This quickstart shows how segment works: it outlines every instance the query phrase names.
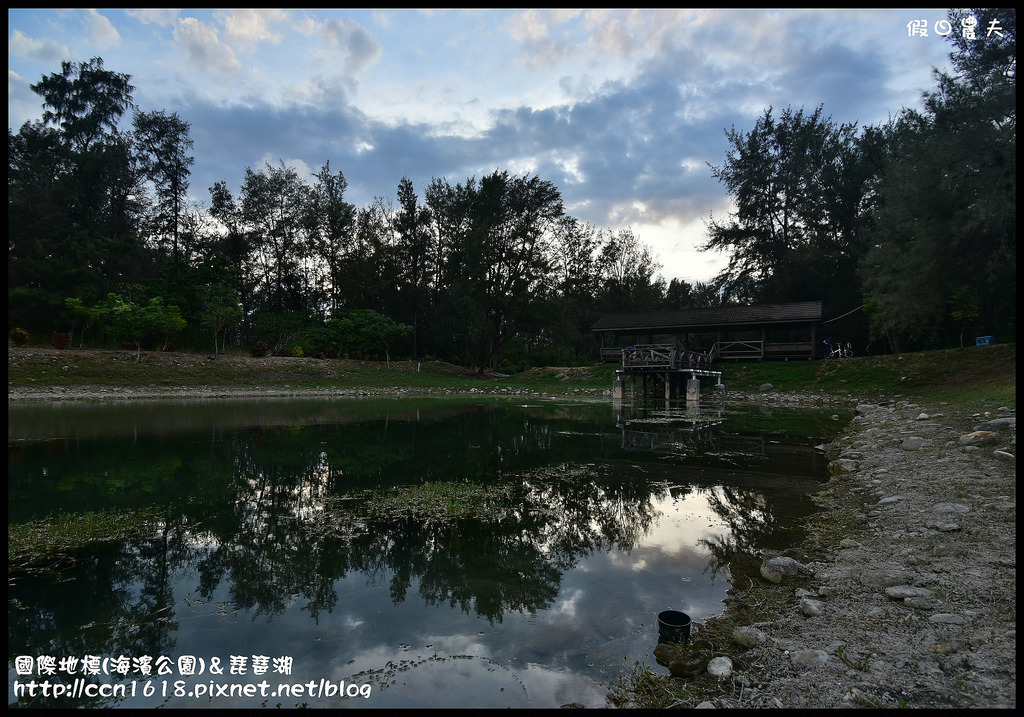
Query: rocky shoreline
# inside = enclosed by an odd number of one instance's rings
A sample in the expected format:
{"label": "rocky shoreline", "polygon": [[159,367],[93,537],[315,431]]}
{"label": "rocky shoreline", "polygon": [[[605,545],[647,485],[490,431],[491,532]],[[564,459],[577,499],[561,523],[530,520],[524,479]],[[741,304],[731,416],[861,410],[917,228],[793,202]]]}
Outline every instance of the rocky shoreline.
{"label": "rocky shoreline", "polygon": [[[1010,407],[988,415],[958,416],[927,412],[913,403],[898,400],[858,405],[850,430],[828,447],[833,477],[817,499],[823,510],[813,521],[810,543],[780,555],[763,555],[757,591],[734,589],[727,612],[752,599],[765,600],[765,589],[778,609],[777,619],[733,628],[727,649],[713,645],[701,674],[672,678],[677,707],[766,709],[891,708],[1015,708],[1015,418]],[[680,676],[687,665],[671,661],[686,656],[663,652],[658,660]]]}

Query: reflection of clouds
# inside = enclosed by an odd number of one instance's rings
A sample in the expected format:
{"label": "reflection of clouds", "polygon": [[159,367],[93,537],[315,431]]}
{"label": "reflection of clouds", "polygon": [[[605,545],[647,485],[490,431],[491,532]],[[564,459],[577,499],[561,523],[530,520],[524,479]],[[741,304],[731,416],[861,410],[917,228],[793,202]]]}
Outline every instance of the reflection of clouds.
{"label": "reflection of clouds", "polygon": [[553,617],[563,616],[570,617],[575,617],[578,604],[583,594],[583,590],[577,589],[570,595],[556,601],[554,607],[546,612]]}
{"label": "reflection of clouds", "polygon": [[714,509],[713,489],[696,488],[693,492],[681,498],[663,498],[655,502],[654,506],[664,517],[651,530],[645,541],[646,545],[656,548],[666,554],[680,554],[686,552],[694,553],[694,547],[701,545],[701,541],[714,538],[728,532],[727,526],[723,524]]}

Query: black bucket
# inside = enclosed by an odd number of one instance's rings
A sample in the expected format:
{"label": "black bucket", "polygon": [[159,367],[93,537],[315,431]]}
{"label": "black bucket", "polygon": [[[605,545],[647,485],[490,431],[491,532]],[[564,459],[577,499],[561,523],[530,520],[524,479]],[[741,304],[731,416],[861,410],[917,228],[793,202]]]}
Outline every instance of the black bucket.
{"label": "black bucket", "polygon": [[690,639],[691,623],[690,617],[685,613],[673,610],[666,610],[658,614],[659,637],[665,640],[673,642],[687,641]]}

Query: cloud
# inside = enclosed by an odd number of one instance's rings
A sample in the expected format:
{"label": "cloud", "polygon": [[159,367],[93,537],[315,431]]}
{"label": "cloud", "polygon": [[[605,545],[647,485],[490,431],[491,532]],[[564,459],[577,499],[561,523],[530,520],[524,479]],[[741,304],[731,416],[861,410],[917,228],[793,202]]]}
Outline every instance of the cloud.
{"label": "cloud", "polygon": [[29,59],[45,63],[57,63],[70,54],[67,47],[51,39],[38,40],[27,36],[19,30],[14,29],[9,40],[9,52],[17,58]]}
{"label": "cloud", "polygon": [[227,73],[235,73],[240,69],[241,65],[231,48],[220,42],[216,30],[195,18],[188,17],[180,20],[173,33],[173,37],[185,54],[189,62],[203,72],[208,74]]}
{"label": "cloud", "polygon": [[343,56],[345,70],[354,74],[358,74],[374,63],[381,56],[381,47],[372,34],[366,29],[354,22],[350,22],[342,19],[328,19],[323,24],[323,36],[331,48],[336,48]]}
{"label": "cloud", "polygon": [[89,9],[86,21],[88,32],[91,40],[98,49],[107,49],[118,46],[121,41],[120,34],[110,21],[110,20],[93,9]]}
{"label": "cloud", "polygon": [[224,27],[224,41],[232,47],[244,52],[253,52],[258,43],[267,42],[275,45],[280,44],[282,35],[271,27],[275,24],[285,21],[287,17],[285,10],[267,9],[240,9],[214,12],[214,18]]}
{"label": "cloud", "polygon": [[174,26],[180,15],[180,10],[174,9],[151,8],[147,9],[126,9],[125,14],[144,24],[151,24],[159,26]]}

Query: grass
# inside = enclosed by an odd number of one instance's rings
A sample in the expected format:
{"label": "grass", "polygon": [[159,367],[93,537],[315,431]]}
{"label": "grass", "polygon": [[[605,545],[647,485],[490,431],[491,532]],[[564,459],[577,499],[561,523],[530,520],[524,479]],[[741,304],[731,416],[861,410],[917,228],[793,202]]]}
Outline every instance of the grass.
{"label": "grass", "polygon": [[[469,391],[534,391],[547,393],[598,392],[610,390],[616,365],[607,364],[572,368],[542,367],[503,377],[484,375],[444,362],[391,361],[390,367],[383,362],[279,357],[220,356],[215,359],[202,354],[144,352],[141,364],[134,361],[134,352],[23,347],[9,349],[8,387],[183,387],[198,386],[239,388],[344,389],[391,389]],[[777,362],[719,363],[715,368],[722,371],[722,382],[731,390],[755,394],[765,382],[782,392],[806,392],[866,398],[899,397],[951,402],[968,401],[981,406],[1013,405],[1015,394],[1015,344],[833,360]]]}
{"label": "grass", "polygon": [[8,527],[8,545],[9,575],[18,572],[34,572],[58,569],[60,565],[74,559],[75,552],[89,544],[118,542],[152,529],[157,523],[157,518],[151,511],[107,511],[74,515],[64,514]]}

